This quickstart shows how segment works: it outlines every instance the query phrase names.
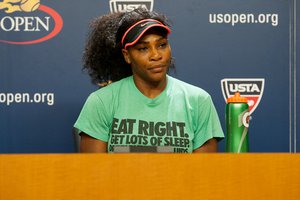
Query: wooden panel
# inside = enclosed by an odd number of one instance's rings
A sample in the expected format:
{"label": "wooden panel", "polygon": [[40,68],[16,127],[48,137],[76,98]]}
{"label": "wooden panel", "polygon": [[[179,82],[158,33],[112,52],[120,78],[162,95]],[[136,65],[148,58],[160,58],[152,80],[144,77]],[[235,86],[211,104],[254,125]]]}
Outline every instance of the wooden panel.
{"label": "wooden panel", "polygon": [[11,200],[16,199],[29,200],[41,199],[45,200],[68,199],[76,200],[83,199],[143,199],[236,199],[250,200],[267,199],[300,199],[300,154],[294,154],[176,154],[37,154],[33,155],[0,155],[0,200]]}

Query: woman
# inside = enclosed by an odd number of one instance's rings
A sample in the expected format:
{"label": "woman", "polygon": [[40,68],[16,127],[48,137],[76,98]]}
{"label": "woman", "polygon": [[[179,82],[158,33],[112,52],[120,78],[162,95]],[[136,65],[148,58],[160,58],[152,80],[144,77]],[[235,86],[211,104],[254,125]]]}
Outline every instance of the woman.
{"label": "woman", "polygon": [[105,15],[94,21],[84,56],[85,65],[94,83],[98,83],[102,86],[108,85],[92,93],[88,98],[74,126],[80,130],[81,137],[80,152],[174,152],[178,153],[217,152],[217,140],[223,138],[224,136],[214,105],[209,94],[201,89],[178,80],[166,74],[172,65],[171,50],[167,35],[171,33],[166,17],[155,12],[150,12],[141,8],[130,12]]}

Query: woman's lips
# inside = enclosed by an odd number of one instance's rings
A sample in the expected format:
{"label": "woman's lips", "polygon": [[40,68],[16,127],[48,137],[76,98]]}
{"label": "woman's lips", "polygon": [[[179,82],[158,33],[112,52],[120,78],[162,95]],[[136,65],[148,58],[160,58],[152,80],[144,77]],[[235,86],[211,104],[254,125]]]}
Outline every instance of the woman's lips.
{"label": "woman's lips", "polygon": [[155,73],[162,72],[164,70],[165,66],[161,65],[157,65],[159,66],[155,66],[148,68],[148,70]]}

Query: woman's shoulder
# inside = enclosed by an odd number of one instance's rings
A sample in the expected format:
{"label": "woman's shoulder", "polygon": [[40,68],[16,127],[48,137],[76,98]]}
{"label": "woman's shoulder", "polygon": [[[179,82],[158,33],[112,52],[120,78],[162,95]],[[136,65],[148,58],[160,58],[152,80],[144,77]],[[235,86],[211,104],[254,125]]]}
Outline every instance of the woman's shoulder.
{"label": "woman's shoulder", "polygon": [[113,98],[117,98],[117,96],[125,85],[127,85],[129,82],[131,77],[128,77],[112,83],[104,87],[102,87],[91,93],[90,96],[94,98],[98,98],[102,100],[107,100],[109,101],[115,99]]}
{"label": "woman's shoulder", "polygon": [[197,97],[199,98],[200,97],[205,99],[210,97],[210,95],[207,91],[203,89],[198,86],[196,86],[192,84],[186,82],[173,77],[169,76],[169,78],[172,83],[174,92],[178,93],[183,93],[186,95]]}

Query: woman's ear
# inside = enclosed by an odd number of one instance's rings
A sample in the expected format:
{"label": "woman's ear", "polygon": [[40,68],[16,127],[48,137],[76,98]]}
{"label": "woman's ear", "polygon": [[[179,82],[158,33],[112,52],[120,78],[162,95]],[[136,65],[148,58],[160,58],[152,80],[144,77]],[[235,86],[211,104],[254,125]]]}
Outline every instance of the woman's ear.
{"label": "woman's ear", "polygon": [[128,64],[131,64],[130,56],[128,50],[124,49],[122,49],[122,53],[125,60]]}

